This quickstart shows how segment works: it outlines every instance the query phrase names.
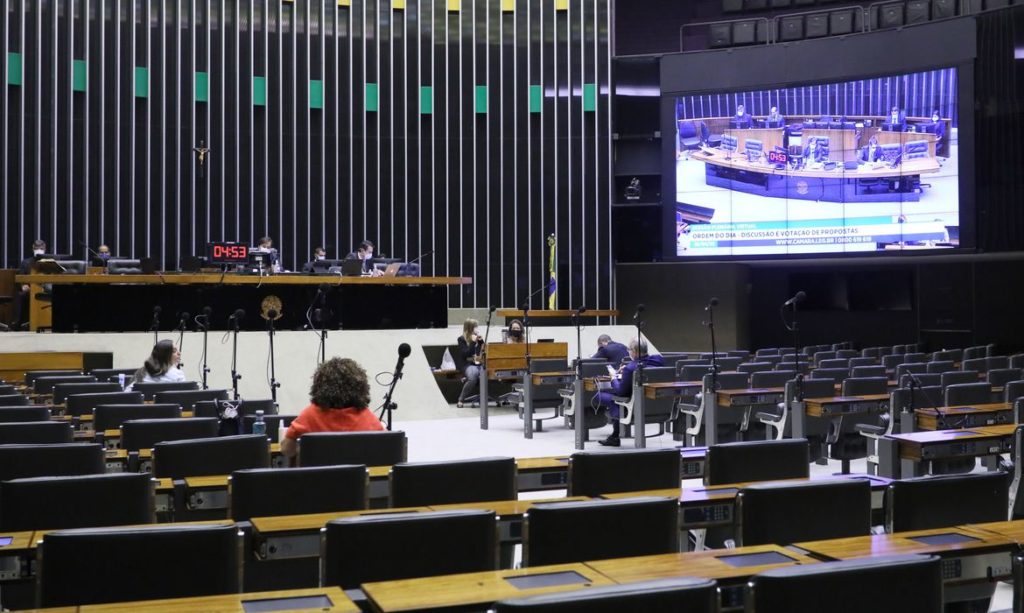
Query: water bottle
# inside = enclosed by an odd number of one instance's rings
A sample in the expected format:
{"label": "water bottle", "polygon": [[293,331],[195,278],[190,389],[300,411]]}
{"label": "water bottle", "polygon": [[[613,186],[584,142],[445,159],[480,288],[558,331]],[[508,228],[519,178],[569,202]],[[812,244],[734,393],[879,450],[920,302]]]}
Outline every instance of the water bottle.
{"label": "water bottle", "polygon": [[125,381],[126,377],[124,373],[119,373],[118,376],[118,381],[119,385],[122,390],[125,388]]}
{"label": "water bottle", "polygon": [[255,414],[256,415],[255,420],[252,427],[252,434],[266,435],[266,424],[264,420],[264,412],[261,410],[257,410]]}

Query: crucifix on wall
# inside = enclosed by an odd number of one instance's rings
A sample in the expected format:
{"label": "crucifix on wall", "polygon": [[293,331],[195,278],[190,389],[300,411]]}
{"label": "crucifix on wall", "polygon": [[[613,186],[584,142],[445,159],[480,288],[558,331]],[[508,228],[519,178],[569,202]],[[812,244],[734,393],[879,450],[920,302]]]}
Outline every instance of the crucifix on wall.
{"label": "crucifix on wall", "polygon": [[209,154],[211,150],[205,146],[205,141],[201,140],[198,147],[193,147],[192,151],[198,155],[198,162],[199,178],[204,180],[205,172],[205,163],[207,155]]}

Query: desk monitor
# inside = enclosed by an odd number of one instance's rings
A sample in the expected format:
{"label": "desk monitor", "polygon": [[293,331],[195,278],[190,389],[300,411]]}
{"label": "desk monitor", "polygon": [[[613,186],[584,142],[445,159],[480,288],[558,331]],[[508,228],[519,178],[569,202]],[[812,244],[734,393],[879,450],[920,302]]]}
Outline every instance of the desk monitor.
{"label": "desk monitor", "polygon": [[341,270],[343,276],[362,276],[364,269],[364,265],[362,260],[356,259],[346,259],[341,262]]}

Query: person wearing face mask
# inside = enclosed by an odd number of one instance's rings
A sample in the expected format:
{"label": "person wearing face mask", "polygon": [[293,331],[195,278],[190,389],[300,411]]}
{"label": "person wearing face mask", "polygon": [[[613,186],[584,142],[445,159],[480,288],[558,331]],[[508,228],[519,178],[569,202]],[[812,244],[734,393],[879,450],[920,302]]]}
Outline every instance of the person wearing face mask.
{"label": "person wearing face mask", "polygon": [[[15,329],[21,329],[27,326],[27,315],[29,311],[30,286],[26,284],[21,286],[13,305],[13,315],[12,322]],[[47,243],[41,239],[38,239],[32,243],[32,255],[22,260],[18,269],[18,274],[23,275],[32,274],[34,266],[37,260],[46,253]]]}
{"label": "person wearing face mask", "polygon": [[906,126],[906,117],[905,112],[894,105],[891,109],[889,114],[886,119],[883,128],[889,131],[903,131]]}
{"label": "person wearing face mask", "polygon": [[931,131],[935,134],[936,140],[936,149],[937,151],[942,148],[945,135],[946,123],[941,118],[940,112],[937,108],[931,115]]}
{"label": "person wearing face mask", "polygon": [[313,252],[313,258],[303,265],[303,271],[308,273],[313,272],[317,269],[324,266],[323,262],[326,260],[326,252],[323,247],[317,246]]}
{"label": "person wearing face mask", "polygon": [[741,129],[751,128],[751,119],[750,115],[746,114],[744,104],[739,104],[736,108],[736,112],[730,121],[730,127]]}
{"label": "person wearing face mask", "polygon": [[180,351],[169,338],[157,342],[154,346],[150,355],[145,361],[142,367],[137,370],[132,379],[128,392],[137,383],[143,382],[148,383],[177,382],[185,381],[186,377],[180,366]]}
{"label": "person wearing face mask", "polygon": [[514,344],[525,342],[524,327],[523,323],[519,319],[514,319],[509,324],[507,332],[506,342]]}
{"label": "person wearing face mask", "polygon": [[111,256],[110,247],[102,243],[96,250],[96,254],[91,263],[94,266],[105,267]]}
{"label": "person wearing face mask", "polygon": [[280,272],[281,270],[279,258],[279,253],[277,249],[273,247],[273,240],[268,236],[264,236],[259,239],[256,251],[270,254],[270,272]]}
{"label": "person wearing face mask", "polygon": [[647,342],[634,338],[629,341],[628,350],[630,360],[619,369],[619,373],[613,380],[609,389],[596,393],[594,400],[595,404],[608,411],[612,432],[606,439],[598,441],[600,445],[616,447],[620,446],[619,428],[620,407],[615,402],[615,397],[631,398],[633,387],[633,375],[642,361],[645,368],[649,367],[664,366],[664,360],[660,354],[648,354]]}
{"label": "person wearing face mask", "polygon": [[881,153],[881,149],[878,144],[877,136],[872,136],[869,140],[868,145],[862,148],[861,155],[861,161],[868,163],[878,162],[882,157]]}

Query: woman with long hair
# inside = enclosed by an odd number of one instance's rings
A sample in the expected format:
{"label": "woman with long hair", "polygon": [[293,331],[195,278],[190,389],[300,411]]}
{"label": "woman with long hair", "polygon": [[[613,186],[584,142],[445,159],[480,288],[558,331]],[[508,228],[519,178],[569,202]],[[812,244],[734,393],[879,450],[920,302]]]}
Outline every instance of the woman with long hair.
{"label": "woman with long hair", "polygon": [[456,359],[460,360],[457,364],[464,375],[465,383],[458,397],[457,406],[462,408],[467,398],[477,390],[481,374],[480,361],[480,354],[483,347],[483,339],[477,331],[479,323],[476,319],[467,319],[464,323],[462,333],[457,340],[457,354]]}
{"label": "woman with long hair", "polygon": [[136,371],[133,378],[133,383],[146,382],[176,382],[186,380],[185,374],[178,366],[180,359],[180,352],[171,339],[164,339],[155,344],[150,355],[146,360],[141,368]]}

